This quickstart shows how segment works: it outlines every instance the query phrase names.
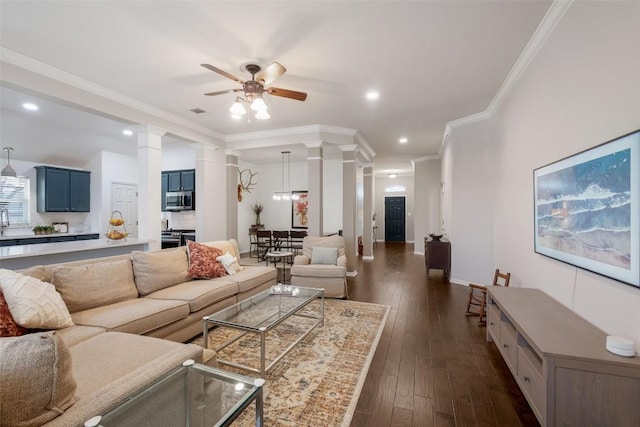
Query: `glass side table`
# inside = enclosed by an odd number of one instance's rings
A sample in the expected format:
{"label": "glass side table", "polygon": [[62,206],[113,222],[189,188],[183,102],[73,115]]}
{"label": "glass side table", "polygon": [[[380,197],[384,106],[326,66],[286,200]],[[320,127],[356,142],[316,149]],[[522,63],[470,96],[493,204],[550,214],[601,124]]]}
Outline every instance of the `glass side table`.
{"label": "glass side table", "polygon": [[187,360],[182,366],[167,374],[159,380],[138,392],[119,405],[103,415],[94,417],[84,423],[84,427],[103,427],[116,426],[120,427],[161,426],[183,426],[194,427],[229,426],[254,400],[256,405],[255,426],[263,426],[263,391],[264,379],[255,379],[210,367]]}

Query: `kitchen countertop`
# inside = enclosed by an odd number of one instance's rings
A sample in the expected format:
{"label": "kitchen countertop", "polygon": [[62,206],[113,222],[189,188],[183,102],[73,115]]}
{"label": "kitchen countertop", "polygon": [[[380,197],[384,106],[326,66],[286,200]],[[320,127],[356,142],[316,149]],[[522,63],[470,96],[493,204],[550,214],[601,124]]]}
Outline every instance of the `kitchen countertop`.
{"label": "kitchen countertop", "polygon": [[[0,264],[5,260],[16,258],[34,257],[55,254],[86,251],[109,248],[130,246],[148,244],[152,240],[146,239],[129,238],[121,240],[100,239],[38,244],[10,246],[6,247],[0,247]],[[93,233],[75,233],[78,234],[95,234]],[[68,233],[56,233],[59,235]]]}
{"label": "kitchen countertop", "polygon": [[0,236],[0,240],[14,240],[30,238],[41,238],[50,237],[69,236],[73,236],[95,234],[100,234],[97,232],[69,232],[65,233],[57,232],[55,233],[47,234],[43,234],[37,235],[33,233],[28,234],[14,235],[4,235]]}

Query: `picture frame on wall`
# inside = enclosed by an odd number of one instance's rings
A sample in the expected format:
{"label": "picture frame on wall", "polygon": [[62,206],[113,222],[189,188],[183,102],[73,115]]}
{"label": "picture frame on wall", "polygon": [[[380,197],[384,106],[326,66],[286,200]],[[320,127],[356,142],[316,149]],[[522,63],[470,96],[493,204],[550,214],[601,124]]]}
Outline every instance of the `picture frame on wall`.
{"label": "picture frame on wall", "polygon": [[534,170],[534,248],[535,252],[636,287],[640,288],[640,129],[592,148]]}
{"label": "picture frame on wall", "polygon": [[292,205],[291,228],[294,229],[308,229],[308,191],[292,191]]}

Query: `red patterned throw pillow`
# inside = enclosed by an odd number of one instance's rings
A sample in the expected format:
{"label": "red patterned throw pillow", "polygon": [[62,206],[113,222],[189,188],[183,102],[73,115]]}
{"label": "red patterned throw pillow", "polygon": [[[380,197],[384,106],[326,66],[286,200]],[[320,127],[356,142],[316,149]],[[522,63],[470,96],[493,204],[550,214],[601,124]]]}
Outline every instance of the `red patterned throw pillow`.
{"label": "red patterned throw pillow", "polygon": [[17,324],[12,316],[7,303],[1,290],[0,291],[0,337],[13,337],[20,336],[24,335],[27,331],[27,329]]}
{"label": "red patterned throw pillow", "polygon": [[222,256],[222,251],[217,248],[197,243],[189,240],[187,244],[187,249],[189,261],[189,273],[190,277],[204,279],[220,277],[227,275],[227,273],[223,265],[217,261],[217,257]]}

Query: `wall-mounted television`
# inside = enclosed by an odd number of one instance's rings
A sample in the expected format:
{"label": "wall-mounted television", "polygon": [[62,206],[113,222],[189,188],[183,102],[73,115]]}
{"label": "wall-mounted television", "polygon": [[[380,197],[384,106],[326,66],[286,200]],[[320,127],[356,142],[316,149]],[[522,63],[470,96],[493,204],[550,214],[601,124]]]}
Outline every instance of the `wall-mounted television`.
{"label": "wall-mounted television", "polygon": [[541,167],[534,170],[534,248],[535,252],[628,284],[640,288],[640,129],[584,151]]}

